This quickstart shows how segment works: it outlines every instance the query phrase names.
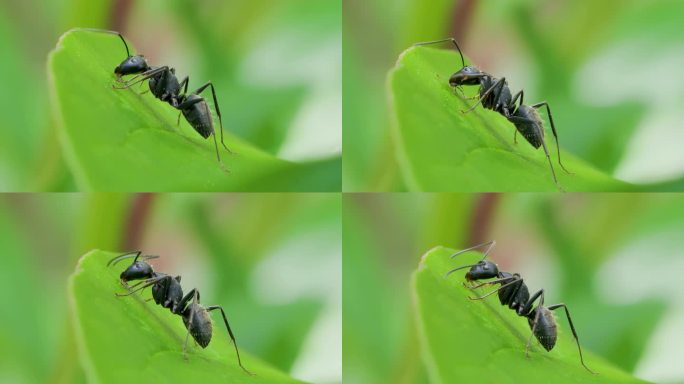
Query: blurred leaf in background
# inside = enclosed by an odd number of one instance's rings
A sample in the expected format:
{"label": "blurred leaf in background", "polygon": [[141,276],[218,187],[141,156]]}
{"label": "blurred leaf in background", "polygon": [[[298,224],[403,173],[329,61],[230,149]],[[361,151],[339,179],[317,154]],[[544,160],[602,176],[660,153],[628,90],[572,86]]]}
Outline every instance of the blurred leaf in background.
{"label": "blurred leaf in background", "polygon": [[[80,251],[102,244],[107,248],[121,250],[138,249],[163,256],[153,263],[156,270],[182,275],[184,287],[196,287],[201,291],[203,303],[217,303],[229,309],[231,326],[239,330],[239,348],[302,380],[312,382],[341,382],[341,282],[340,196],[317,194],[180,194],[174,195],[60,194],[56,195],[7,195],[0,198],[0,248],[8,265],[1,269],[4,292],[18,291],[8,301],[0,321],[0,377],[15,382],[83,382],[85,377],[79,361],[72,326],[66,314],[66,279],[73,271]],[[112,290],[120,285],[114,280]]]}
{"label": "blurred leaf in background", "polygon": [[[6,123],[13,129],[4,129],[3,150],[0,156],[0,190],[73,190],[84,187],[74,180],[73,162],[67,167],[53,122],[49,122],[45,65],[47,54],[62,33],[74,27],[90,27],[120,30],[148,59],[152,65],[168,64],[175,67],[179,76],[190,75],[190,90],[211,79],[216,86],[226,129],[271,155],[287,161],[332,164],[319,172],[309,172],[302,176],[326,184],[331,179],[339,180],[341,169],[341,0],[322,1],[299,0],[274,4],[266,1],[210,1],[197,3],[185,0],[136,2],[130,1],[101,1],[91,2],[58,0],[47,5],[34,0],[19,3],[4,3],[0,8],[0,20],[8,19],[0,33],[0,41],[7,41],[8,57],[0,79],[17,89],[10,103],[1,103],[4,116],[13,111],[23,111]],[[299,183],[295,178],[290,189],[325,190],[309,183]],[[86,90],[71,89],[75,96]],[[339,189],[339,182],[331,189]],[[164,105],[156,103],[161,110]]]}
{"label": "blurred leaf in background", "polygon": [[[416,324],[412,323],[409,286],[411,272],[417,267],[421,253],[435,246],[444,245],[458,249],[486,240],[495,239],[498,245],[491,257],[503,271],[521,272],[531,290],[544,288],[547,302],[565,302],[572,307],[573,322],[583,325],[580,335],[583,347],[604,358],[616,366],[641,378],[658,382],[679,382],[684,374],[675,362],[684,334],[674,324],[682,321],[681,313],[673,310],[684,302],[684,290],[672,285],[681,269],[681,228],[684,215],[684,199],[677,195],[641,194],[582,194],[562,195],[526,194],[485,195],[442,194],[376,195],[348,196],[344,197],[344,247],[355,252],[345,253],[344,332],[345,376],[355,383],[396,382],[411,383],[426,382],[426,371],[422,364],[416,334]],[[377,345],[371,349],[363,343]]]}
{"label": "blurred leaf in background", "polygon": [[[527,102],[548,101],[552,108],[563,146],[570,152],[608,174],[632,183],[659,183],[652,187],[661,190],[682,190],[684,156],[675,143],[684,140],[680,128],[684,79],[679,70],[684,60],[679,48],[684,40],[680,15],[684,10],[684,4],[679,1],[645,2],[624,2],[615,0],[607,2],[519,0],[504,3],[467,0],[455,1],[424,2],[410,0],[402,2],[367,2],[351,0],[344,4],[345,41],[344,75],[344,134],[345,150],[352,155],[344,158],[343,181],[346,191],[405,190],[412,180],[405,180],[401,154],[389,139],[390,116],[387,111],[385,77],[400,53],[416,42],[455,37],[466,55],[482,69],[497,76],[506,76],[512,90],[524,89]],[[445,79],[458,69],[456,63],[450,72],[434,74]],[[644,71],[664,76],[644,75]]]}

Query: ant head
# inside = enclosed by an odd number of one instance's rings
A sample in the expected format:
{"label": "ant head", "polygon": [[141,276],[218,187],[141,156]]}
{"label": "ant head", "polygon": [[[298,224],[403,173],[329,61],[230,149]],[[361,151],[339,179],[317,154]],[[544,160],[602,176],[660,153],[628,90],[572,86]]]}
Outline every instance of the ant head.
{"label": "ant head", "polygon": [[155,273],[151,265],[143,261],[137,260],[132,263],[129,267],[120,274],[120,279],[125,282],[133,280],[137,280],[151,278],[155,276]]}
{"label": "ant head", "polygon": [[499,272],[498,268],[496,264],[490,261],[484,261],[484,260],[472,266],[465,276],[467,281],[471,281],[484,279],[493,278],[498,276]]}
{"label": "ant head", "polygon": [[485,76],[484,72],[472,66],[464,66],[462,69],[452,75],[449,80],[449,84],[454,87],[465,85],[480,85],[480,79]]}
{"label": "ant head", "polygon": [[127,75],[136,74],[144,72],[150,69],[149,65],[143,55],[136,55],[134,56],[130,56],[115,68],[114,73],[119,77]]}

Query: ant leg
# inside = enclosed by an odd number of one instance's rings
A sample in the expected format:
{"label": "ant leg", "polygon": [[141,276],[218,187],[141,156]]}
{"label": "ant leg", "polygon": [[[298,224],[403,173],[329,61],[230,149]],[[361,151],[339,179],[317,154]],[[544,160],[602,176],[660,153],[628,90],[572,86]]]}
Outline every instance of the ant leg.
{"label": "ant leg", "polygon": [[[176,107],[177,109],[182,110],[186,109],[191,106],[198,103],[207,101],[204,98],[200,97],[192,99],[188,100],[187,99]],[[218,162],[222,164],[219,153],[215,132],[210,133],[214,138],[217,158]],[[194,91],[193,94],[197,94]],[[228,152],[232,153],[230,150]],[[180,119],[180,114],[179,117]],[[225,143],[224,146],[225,148]]]}
{"label": "ant leg", "polygon": [[[513,111],[509,112],[514,115],[517,111],[519,107],[519,105],[523,105],[524,95],[524,91],[522,90],[517,93],[514,96],[509,106],[509,108]],[[514,136],[513,140],[514,144],[517,144],[517,134],[518,132],[516,128],[514,131]],[[520,99],[519,103],[516,107],[516,103],[518,99],[518,97]],[[510,119],[511,115],[507,117]]]}
{"label": "ant leg", "polygon": [[464,58],[460,49],[455,39],[453,38],[445,38],[447,39],[435,40],[436,41],[421,42],[413,44],[413,46],[430,45],[449,41],[453,43],[458,51],[460,55],[462,62],[463,67],[465,67],[465,65]]}
{"label": "ant leg", "polygon": [[199,94],[207,88],[208,86],[211,87],[212,95],[214,104],[218,117],[220,125],[221,133],[221,142],[223,146],[229,153],[233,154],[233,152],[228,148],[224,142],[222,119],[220,111],[219,106],[215,92],[215,88],[211,82],[207,82],[196,90],[191,93],[194,94]]}
{"label": "ant leg", "polygon": [[567,318],[572,332],[577,344],[580,357],[581,363],[584,367],[586,369],[593,374],[597,374],[589,369],[584,363],[581,349],[578,337],[566,304],[561,303],[559,304],[552,305],[546,308],[553,311],[558,308],[563,307],[566,313]]}
{"label": "ant leg", "polygon": [[481,283],[476,285],[471,286],[468,288],[476,289],[484,286],[491,285],[503,282],[509,281],[512,278],[510,277],[506,277],[504,278],[500,278],[486,282]]}
{"label": "ant leg", "polygon": [[[543,137],[543,132],[538,132],[539,137],[540,135],[542,145],[546,156],[550,166],[550,168],[554,182],[558,188],[562,191],[564,190],[559,183],[556,176],[554,168],[550,159],[549,153]],[[517,117],[516,116],[512,116],[507,119],[515,125],[515,123],[529,123],[534,124],[535,122],[529,119]]]}
{"label": "ant leg", "polygon": [[483,93],[478,101],[468,109],[464,111],[461,112],[463,113],[467,113],[471,111],[476,108],[478,104],[482,103],[483,100],[492,92],[498,87],[500,93],[503,88],[505,84],[505,77],[503,77],[500,79],[492,86]]}
{"label": "ant leg", "polygon": [[183,94],[185,94],[187,93],[187,89],[189,81],[189,76],[186,76],[179,84],[179,89],[182,88],[184,88]]}
{"label": "ant leg", "polygon": [[[148,89],[145,90],[139,93],[139,95],[143,95],[149,92],[149,86]],[[142,82],[139,83],[139,84],[141,88],[144,84]]]}
{"label": "ant leg", "polygon": [[[480,261],[484,260],[496,244],[496,241],[492,240],[491,241],[479,244],[462,250],[451,255],[450,259],[456,256],[469,251],[482,247],[486,246],[487,247],[485,251],[481,260]],[[452,273],[458,270],[471,267],[477,264],[472,264],[474,265],[469,265],[456,268],[449,271],[445,274],[445,278],[449,276]]]}
{"label": "ant leg", "polygon": [[526,350],[525,354],[529,359],[529,350],[531,343],[532,336],[534,335],[539,318],[541,312],[539,308],[543,308],[544,300],[544,291],[545,290],[541,289],[532,296],[528,301],[524,307],[522,313],[523,315],[527,315],[532,309],[533,303],[540,297],[540,302],[536,308],[535,318],[531,329],[531,333],[526,346]]}
{"label": "ant leg", "polygon": [[495,290],[486,294],[482,296],[473,298],[474,297],[469,297],[469,299],[474,300],[481,300],[493,294],[498,292],[503,289],[516,283],[520,283],[522,282],[522,278],[518,277],[513,277],[514,280],[508,283],[501,286]]}
{"label": "ant leg", "polygon": [[218,309],[220,310],[226,327],[235,349],[239,365],[246,373],[251,375],[253,374],[243,366],[241,362],[239,353],[235,338],[230,326],[223,308],[217,305],[213,305],[215,306],[210,306],[205,309],[209,312]]}
{"label": "ant leg", "polygon": [[194,288],[186,294],[180,301],[178,304],[178,309],[179,309],[178,313],[173,314],[180,315],[183,309],[187,306],[188,302],[194,298],[196,292],[197,293],[199,298],[199,295],[198,291]]}
{"label": "ant leg", "polygon": [[557,145],[558,159],[559,164],[566,173],[571,174],[563,165],[561,162],[559,145],[557,133],[553,120],[550,108],[547,102],[545,101],[530,106],[536,109],[542,106],[546,107],[549,118],[550,123],[555,140]]}
{"label": "ant leg", "polygon": [[[509,107],[512,111],[514,115],[515,113],[519,107],[519,106],[523,104],[524,95],[524,91],[522,90],[517,93],[514,96],[509,106]],[[518,105],[516,107],[516,103],[519,97],[520,101]]]}
{"label": "ant leg", "polygon": [[140,285],[140,284],[144,284],[139,288],[137,288],[128,292],[128,293],[121,294],[119,293],[115,293],[115,295],[119,297],[132,295],[132,294],[142,290],[157,283],[158,282],[168,277],[169,276],[162,276],[164,277],[159,277],[145,280],[141,282],[140,282],[129,288],[134,288]]}
{"label": "ant leg", "polygon": [[[179,84],[179,89],[182,88],[184,88],[183,93],[184,95],[187,94],[187,90],[189,81],[189,76],[186,76]],[[177,126],[179,126],[180,122],[180,120],[181,112],[179,112],[177,120]]]}
{"label": "ant leg", "polygon": [[[197,290],[193,288],[186,296],[182,298],[179,307],[181,308],[185,308],[187,303],[191,298],[193,300],[193,304],[196,304],[198,301],[197,295]],[[183,356],[185,360],[188,360],[187,353],[187,348],[189,336],[190,335],[189,326],[191,324],[193,324],[194,315],[194,311],[190,310],[190,317],[187,324],[186,328],[188,328],[188,332],[187,332],[185,341],[183,349]]]}
{"label": "ant leg", "polygon": [[[156,75],[163,72],[170,71],[169,66],[162,66],[164,67],[155,68],[141,74],[130,80],[123,83],[121,87],[113,86],[114,89],[127,89]],[[140,79],[135,79],[139,76],[140,76]]]}

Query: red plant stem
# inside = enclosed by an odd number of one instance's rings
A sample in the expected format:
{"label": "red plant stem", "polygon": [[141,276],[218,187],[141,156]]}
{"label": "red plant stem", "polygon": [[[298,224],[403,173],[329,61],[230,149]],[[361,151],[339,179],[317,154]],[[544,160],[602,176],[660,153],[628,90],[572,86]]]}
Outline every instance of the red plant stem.
{"label": "red plant stem", "polygon": [[489,236],[491,226],[501,194],[497,193],[483,193],[485,194],[480,194],[475,205],[471,219],[470,231],[467,246],[478,244],[491,240],[488,236]]}
{"label": "red plant stem", "polygon": [[475,7],[475,0],[463,0],[458,2],[457,6],[454,8],[451,27],[449,32],[452,37],[459,41],[465,40],[466,34],[469,29]]}
{"label": "red plant stem", "polygon": [[134,196],[131,205],[125,227],[120,249],[130,250],[139,249],[141,244],[141,239],[151,211],[152,204],[157,195],[153,193],[139,193]]}

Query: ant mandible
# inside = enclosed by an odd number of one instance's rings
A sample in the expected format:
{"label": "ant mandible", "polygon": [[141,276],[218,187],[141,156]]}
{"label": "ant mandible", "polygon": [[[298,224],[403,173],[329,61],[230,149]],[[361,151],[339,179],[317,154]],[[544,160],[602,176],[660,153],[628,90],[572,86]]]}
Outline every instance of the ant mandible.
{"label": "ant mandible", "polygon": [[[487,247],[478,263],[455,268],[445,273],[445,279],[453,272],[470,267],[464,278],[469,282],[495,278],[497,279],[470,286],[463,284],[473,290],[474,289],[489,285],[501,284],[498,288],[491,292],[479,297],[468,297],[472,300],[481,300],[497,292],[501,304],[515,311],[518,316],[527,318],[531,333],[526,346],[526,356],[529,357],[529,350],[533,334],[547,352],[554,348],[557,338],[557,328],[556,321],[551,311],[563,308],[577,345],[582,366],[591,373],[596,374],[585,365],[578,337],[566,304],[561,303],[548,306],[544,306],[544,289],[539,290],[531,296],[527,287],[520,275],[516,273],[512,274],[507,272],[499,271],[498,266],[494,263],[485,259],[496,244],[496,241],[489,241],[454,253],[451,258],[472,250]],[[534,303],[539,298],[539,302],[535,308]]]}

